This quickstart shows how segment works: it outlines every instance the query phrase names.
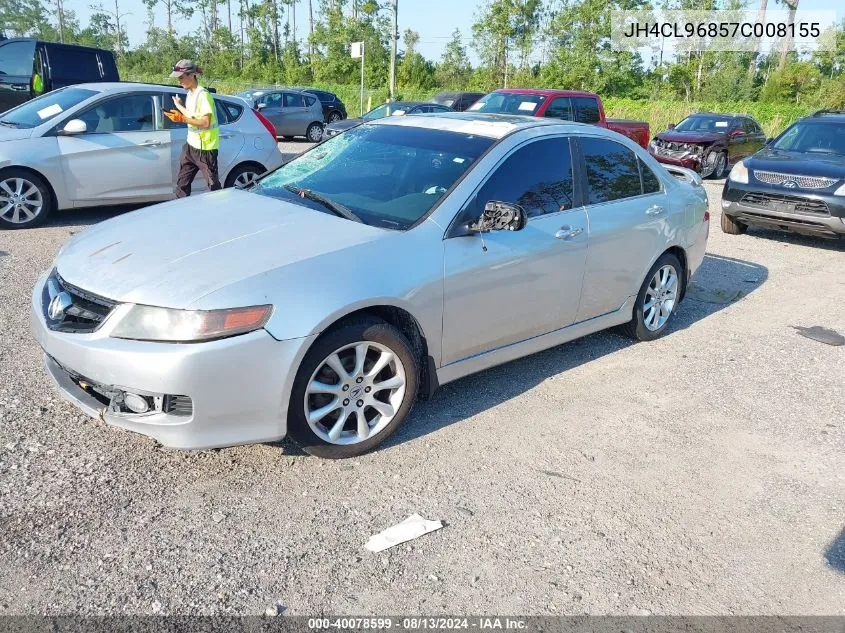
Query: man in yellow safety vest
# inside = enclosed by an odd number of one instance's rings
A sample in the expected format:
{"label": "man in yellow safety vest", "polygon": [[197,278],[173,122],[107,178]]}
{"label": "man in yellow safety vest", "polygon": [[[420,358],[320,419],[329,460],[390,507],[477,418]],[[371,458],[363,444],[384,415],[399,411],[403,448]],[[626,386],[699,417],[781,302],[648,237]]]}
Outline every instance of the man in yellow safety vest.
{"label": "man in yellow safety vest", "polygon": [[178,79],[181,87],[187,90],[187,95],[184,105],[178,95],[173,95],[174,110],[164,112],[172,122],[185,122],[188,127],[187,141],[182,150],[177,181],[177,197],[185,197],[190,195],[192,182],[198,172],[202,172],[210,191],[221,189],[218,173],[219,130],[213,98],[209,92],[199,84],[197,77],[202,74],[202,70],[193,60],[180,60],[173,68],[170,77]]}

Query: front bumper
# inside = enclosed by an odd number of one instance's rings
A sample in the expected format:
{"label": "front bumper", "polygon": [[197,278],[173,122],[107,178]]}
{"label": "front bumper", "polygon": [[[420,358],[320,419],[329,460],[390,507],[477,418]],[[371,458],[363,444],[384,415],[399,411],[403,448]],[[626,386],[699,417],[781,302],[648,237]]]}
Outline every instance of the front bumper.
{"label": "front bumper", "polygon": [[[722,213],[746,224],[784,231],[808,235],[832,238],[845,237],[845,198],[830,195],[808,194],[771,187],[757,183],[748,184],[736,183],[727,179],[723,190],[722,201]],[[792,197],[805,199],[809,202],[823,202],[827,208],[827,213],[819,212],[811,213],[792,210],[787,211],[775,206],[747,203],[744,199],[748,193],[757,194],[788,195]]]}
{"label": "front bumper", "polygon": [[[278,341],[263,330],[221,340],[194,344],[175,344],[111,339],[109,319],[96,331],[86,334],[55,332],[48,327],[43,313],[42,294],[46,278],[44,274],[34,288],[31,306],[31,325],[33,334],[45,353],[45,364],[54,385],[62,396],[90,416],[102,419],[109,424],[146,435],[169,447],[183,449],[199,449],[278,440],[286,435],[287,408],[296,368],[314,337]],[[106,388],[153,396],[171,394],[190,397],[193,407],[188,415],[160,411],[138,414],[114,411],[86,385],[92,383]]]}
{"label": "front bumper", "polygon": [[658,162],[671,165],[687,168],[699,173],[701,172],[701,157],[690,153],[682,156],[670,156],[660,153],[649,147],[648,151]]}

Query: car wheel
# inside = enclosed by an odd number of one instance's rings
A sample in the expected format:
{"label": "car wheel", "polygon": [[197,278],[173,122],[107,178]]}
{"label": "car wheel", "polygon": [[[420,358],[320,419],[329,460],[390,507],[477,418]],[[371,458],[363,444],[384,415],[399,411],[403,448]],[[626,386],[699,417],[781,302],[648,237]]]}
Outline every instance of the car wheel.
{"label": "car wheel", "polygon": [[54,208],[55,204],[50,188],[42,178],[28,171],[19,169],[9,169],[0,174],[0,228],[11,229],[31,228],[42,224]]}
{"label": "car wheel", "polygon": [[703,168],[703,177],[711,176],[715,179],[719,179],[725,176],[727,165],[727,155],[723,152],[711,152],[705,159],[706,163]]}
{"label": "car wheel", "polygon": [[623,327],[625,334],[639,341],[648,341],[656,339],[664,333],[680,299],[683,270],[677,257],[669,253],[664,253],[650,270],[638,294],[631,321]]}
{"label": "car wheel", "polygon": [[293,387],[288,413],[289,432],[294,440],[309,454],[330,459],[353,457],[368,452],[388,438],[401,424],[408,415],[416,398],[419,373],[417,359],[407,339],[397,328],[380,320],[368,319],[350,323],[329,332],[316,341],[300,365]]}
{"label": "car wheel", "polygon": [[723,212],[721,215],[721,219],[720,223],[722,231],[727,234],[736,235],[744,234],[748,228],[747,225],[737,220]]}
{"label": "car wheel", "polygon": [[229,173],[224,187],[228,188],[232,187],[241,189],[245,189],[251,186],[259,176],[261,176],[266,170],[256,164],[247,164],[238,166]]}
{"label": "car wheel", "polygon": [[317,143],[321,141],[323,134],[324,129],[322,123],[314,122],[308,126],[306,133],[306,137],[310,142]]}
{"label": "car wheel", "polygon": [[328,123],[333,123],[343,119],[342,115],[338,112],[336,111],[332,111],[329,116],[328,119]]}
{"label": "car wheel", "polygon": [[281,136],[281,139],[286,142],[289,142],[293,140],[295,138],[292,136]]}

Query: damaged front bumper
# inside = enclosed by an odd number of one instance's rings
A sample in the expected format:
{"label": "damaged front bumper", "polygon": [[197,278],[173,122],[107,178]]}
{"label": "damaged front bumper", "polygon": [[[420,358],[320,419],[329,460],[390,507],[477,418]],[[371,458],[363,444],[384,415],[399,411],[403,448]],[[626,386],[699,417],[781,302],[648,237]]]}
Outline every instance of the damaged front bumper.
{"label": "damaged front bumper", "polygon": [[707,161],[703,160],[703,153],[698,149],[674,150],[668,150],[650,145],[648,151],[657,161],[665,164],[682,167],[694,171],[703,177],[707,177],[712,173],[715,167],[714,165],[709,165]]}

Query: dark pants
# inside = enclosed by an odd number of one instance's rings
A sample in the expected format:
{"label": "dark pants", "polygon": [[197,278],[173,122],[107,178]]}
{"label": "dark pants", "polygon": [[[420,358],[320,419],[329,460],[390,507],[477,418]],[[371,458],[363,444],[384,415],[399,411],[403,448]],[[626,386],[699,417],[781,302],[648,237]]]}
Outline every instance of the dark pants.
{"label": "dark pants", "polygon": [[178,175],[176,195],[179,199],[191,195],[191,185],[197,173],[201,170],[209,190],[213,191],[221,189],[218,173],[218,150],[199,150],[186,143],[182,150]]}

